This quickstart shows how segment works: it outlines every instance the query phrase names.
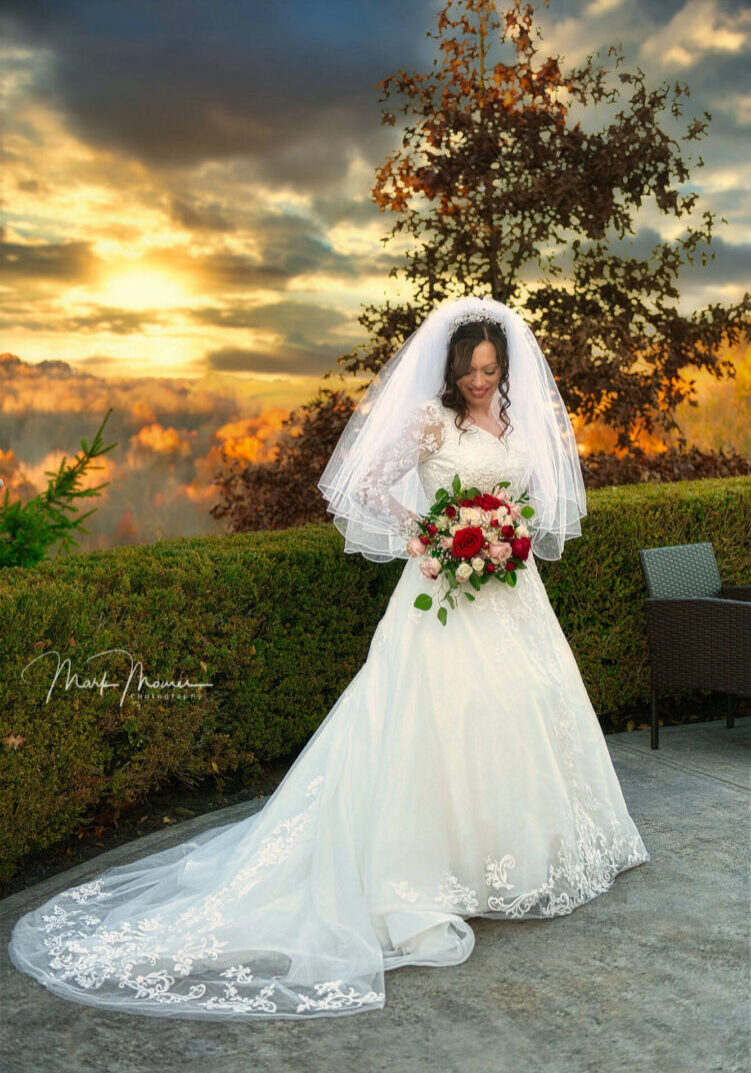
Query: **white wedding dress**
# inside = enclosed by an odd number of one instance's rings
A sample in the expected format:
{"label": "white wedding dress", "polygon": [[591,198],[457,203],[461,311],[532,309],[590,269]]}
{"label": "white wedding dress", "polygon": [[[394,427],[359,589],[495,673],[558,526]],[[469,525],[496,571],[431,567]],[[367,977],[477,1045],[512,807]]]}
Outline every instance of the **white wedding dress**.
{"label": "white wedding dress", "polygon": [[[412,606],[419,592],[436,592],[440,582],[424,578],[417,559],[408,559],[372,641],[366,659],[260,812],[103,874],[54,897],[16,922],[9,947],[13,963],[60,996],[85,1004],[133,1013],[202,1019],[344,1016],[385,1006],[384,972],[405,965],[452,966],[469,959],[475,942],[468,918],[481,916],[513,921],[567,914],[610,888],[619,872],[651,859],[624,801],[605,741],[575,661],[531,556],[514,587],[490,581],[471,602],[460,596],[444,627],[435,614]],[[418,473],[429,499],[458,472],[466,485],[488,486],[509,478],[511,495],[522,492],[530,461],[512,428],[500,439],[476,425],[461,433],[437,398],[429,403]]]}

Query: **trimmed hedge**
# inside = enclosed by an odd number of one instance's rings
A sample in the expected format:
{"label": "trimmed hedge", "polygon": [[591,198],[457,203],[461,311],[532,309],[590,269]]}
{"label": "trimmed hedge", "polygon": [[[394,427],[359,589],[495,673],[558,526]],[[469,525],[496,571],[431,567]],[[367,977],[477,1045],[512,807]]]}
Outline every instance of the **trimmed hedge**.
{"label": "trimmed hedge", "polygon": [[[332,524],[287,530],[177,539],[74,556],[26,569],[0,570],[0,879],[8,878],[23,858],[69,835],[81,817],[97,808],[121,809],[152,790],[179,780],[193,785],[214,774],[236,772],[253,779],[265,763],[297,754],[366,658],[370,639],[404,567],[403,560],[381,565],[342,553],[343,539]],[[642,605],[645,590],[638,558],[639,547],[712,541],[724,581],[743,583],[751,578],[751,477],[661,483],[590,490],[582,537],[567,544],[562,560],[537,563],[549,596],[576,657],[596,712],[617,716],[649,700],[649,665]],[[138,691],[138,673],[125,691],[132,656],[149,679],[211,682],[206,689]],[[51,689],[58,658],[78,677],[66,690],[66,666]]]}

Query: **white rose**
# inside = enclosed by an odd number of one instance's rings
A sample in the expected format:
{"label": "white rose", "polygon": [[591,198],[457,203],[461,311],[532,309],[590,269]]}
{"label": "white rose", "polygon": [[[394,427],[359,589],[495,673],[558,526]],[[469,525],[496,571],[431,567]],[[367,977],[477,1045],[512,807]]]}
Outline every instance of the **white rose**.
{"label": "white rose", "polygon": [[483,573],[485,568],[485,559],[481,556],[475,556],[471,561],[471,565],[475,572],[479,574]]}
{"label": "white rose", "polygon": [[481,525],[484,513],[481,507],[474,506],[470,507],[460,507],[460,518],[465,525]]}
{"label": "white rose", "polygon": [[456,578],[461,582],[466,581],[472,575],[473,571],[472,567],[468,562],[464,561],[459,566],[456,571]]}
{"label": "white rose", "polygon": [[529,528],[523,523],[521,523],[517,526],[516,531],[519,536],[529,536]]}

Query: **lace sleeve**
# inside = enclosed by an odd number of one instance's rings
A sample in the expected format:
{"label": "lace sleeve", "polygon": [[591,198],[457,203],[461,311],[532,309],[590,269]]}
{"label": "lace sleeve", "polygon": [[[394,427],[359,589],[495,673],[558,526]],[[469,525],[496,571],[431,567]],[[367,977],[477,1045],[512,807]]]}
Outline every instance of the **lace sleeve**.
{"label": "lace sleeve", "polygon": [[408,420],[401,438],[386,448],[374,459],[357,494],[357,498],[366,512],[375,514],[382,518],[386,516],[406,539],[413,534],[416,514],[404,507],[395,493],[402,479],[420,462],[438,451],[445,443],[445,424],[437,401],[432,399],[416,409]]}

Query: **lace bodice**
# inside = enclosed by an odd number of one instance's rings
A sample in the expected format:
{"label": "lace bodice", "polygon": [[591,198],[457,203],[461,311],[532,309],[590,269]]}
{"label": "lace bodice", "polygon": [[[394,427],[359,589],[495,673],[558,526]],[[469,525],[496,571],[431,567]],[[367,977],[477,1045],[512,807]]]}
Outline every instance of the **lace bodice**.
{"label": "lace bodice", "polygon": [[517,429],[509,428],[501,438],[465,419],[464,428],[456,428],[456,412],[444,406],[437,397],[425,406],[430,418],[424,435],[418,472],[425,493],[432,504],[437,488],[444,487],[449,491],[454,474],[458,473],[465,486],[473,485],[486,490],[500,480],[510,480],[509,493],[513,498],[523,492],[530,472],[529,460]]}
{"label": "lace bodice", "polygon": [[[375,457],[360,485],[352,494],[364,508],[363,519],[371,515],[380,527],[386,519],[404,539],[404,544],[394,541],[394,554],[407,558],[406,539],[414,535],[416,515],[428,512],[439,487],[450,489],[454,475],[458,473],[465,487],[473,485],[487,492],[499,481],[509,480],[509,494],[516,498],[526,487],[531,470],[529,457],[519,430],[510,427],[500,438],[466,419],[462,428],[456,426],[456,413],[442,404],[439,396],[435,396],[415,409],[407,422],[402,434]],[[499,403],[490,408],[498,419]]]}

